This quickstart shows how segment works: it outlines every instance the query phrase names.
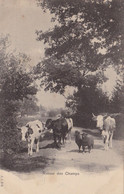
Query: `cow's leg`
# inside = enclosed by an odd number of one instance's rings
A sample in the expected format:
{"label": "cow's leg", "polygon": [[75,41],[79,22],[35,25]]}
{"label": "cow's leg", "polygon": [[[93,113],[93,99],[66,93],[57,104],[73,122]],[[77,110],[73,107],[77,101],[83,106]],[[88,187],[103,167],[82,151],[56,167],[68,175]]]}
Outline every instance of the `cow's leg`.
{"label": "cow's leg", "polygon": [[59,149],[61,145],[61,137],[62,136],[58,135],[57,135],[56,139],[57,137],[56,141],[56,145]]}
{"label": "cow's leg", "polygon": [[[63,134],[61,134],[60,138],[60,142],[61,144],[65,144],[64,143],[65,135]],[[61,138],[62,139],[62,143],[61,142]]]}
{"label": "cow's leg", "polygon": [[89,154],[91,150],[91,145],[89,147],[88,145]]}
{"label": "cow's leg", "polygon": [[56,136],[54,132],[53,135],[54,142],[56,145]]}
{"label": "cow's leg", "polygon": [[29,143],[28,141],[28,155],[30,155],[31,145],[30,141]]}
{"label": "cow's leg", "polygon": [[65,135],[63,133],[63,145],[64,143]]}
{"label": "cow's leg", "polygon": [[83,148],[83,152],[85,152],[85,146],[81,147]]}
{"label": "cow's leg", "polygon": [[30,147],[31,145],[30,150],[30,155],[32,155],[33,151],[34,139],[31,139]]}
{"label": "cow's leg", "polygon": [[60,145],[62,145],[62,141],[61,143],[62,139],[62,137],[61,136],[57,138],[61,138],[59,139],[60,141]]}
{"label": "cow's leg", "polygon": [[39,152],[39,138],[37,141],[36,148],[36,152]]}
{"label": "cow's leg", "polygon": [[31,147],[31,141],[30,137],[27,138],[28,148],[28,155],[30,155]]}
{"label": "cow's leg", "polygon": [[54,135],[53,133],[54,143],[56,147],[60,147],[61,143],[61,137],[59,135],[55,134]]}
{"label": "cow's leg", "polygon": [[68,132],[68,138],[70,144],[71,142],[71,131]]}
{"label": "cow's leg", "polygon": [[109,136],[107,134],[105,142],[105,150],[108,150],[108,146]]}
{"label": "cow's leg", "polygon": [[79,153],[80,151],[80,147],[82,146],[79,146]]}
{"label": "cow's leg", "polygon": [[111,133],[110,136],[109,143],[109,147],[112,148],[112,143],[113,133]]}
{"label": "cow's leg", "polygon": [[104,149],[107,150],[108,150],[108,141],[106,141],[105,144]]}

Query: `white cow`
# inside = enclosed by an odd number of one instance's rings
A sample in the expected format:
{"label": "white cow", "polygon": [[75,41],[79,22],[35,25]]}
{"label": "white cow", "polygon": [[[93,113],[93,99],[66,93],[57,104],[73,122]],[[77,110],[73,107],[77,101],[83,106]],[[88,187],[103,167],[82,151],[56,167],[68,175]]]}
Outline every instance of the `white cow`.
{"label": "white cow", "polygon": [[[106,151],[108,149],[108,145],[111,149],[112,147],[112,140],[114,131],[116,127],[116,123],[114,118],[111,118],[109,115],[104,121],[104,131],[103,129],[102,134],[105,140],[106,137],[105,146]],[[106,135],[103,134],[106,132]]]}
{"label": "white cow", "polygon": [[44,124],[38,120],[33,121],[29,122],[26,125],[26,126],[21,127],[22,139],[22,141],[27,141],[28,143],[28,155],[32,155],[33,151],[33,146],[35,141],[36,145],[36,152],[39,152],[39,145],[40,137],[44,137],[45,133],[45,131]]}
{"label": "white cow", "polygon": [[101,135],[102,135],[105,146],[105,150],[108,150],[108,147],[112,148],[112,140],[114,131],[116,127],[116,124],[115,119],[109,116],[108,115],[106,119],[106,116],[99,115],[97,116],[93,115],[93,120],[96,120],[97,122],[97,126],[101,131]]}
{"label": "white cow", "polygon": [[68,138],[71,143],[71,131],[73,127],[73,122],[72,118],[65,118],[67,122],[68,126]]}

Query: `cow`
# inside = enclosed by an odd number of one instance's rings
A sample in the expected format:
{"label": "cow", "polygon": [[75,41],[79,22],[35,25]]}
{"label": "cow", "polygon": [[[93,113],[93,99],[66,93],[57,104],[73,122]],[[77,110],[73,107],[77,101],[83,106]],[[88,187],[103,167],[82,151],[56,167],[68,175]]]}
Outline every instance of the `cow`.
{"label": "cow", "polygon": [[108,150],[108,145],[111,149],[112,147],[112,142],[113,134],[116,128],[116,124],[115,119],[109,116],[104,120],[104,130],[102,130],[102,134],[104,141],[105,145],[105,149]]}
{"label": "cow", "polygon": [[[65,139],[68,138],[68,139],[71,143],[71,131],[73,127],[73,122],[72,118],[68,117],[67,118],[65,117],[68,127],[68,131],[66,136]],[[60,114],[58,114],[57,117],[57,119],[65,118]]]}
{"label": "cow", "polygon": [[97,126],[100,130],[102,137],[103,137],[103,141],[105,145],[105,150],[108,150],[109,147],[112,148],[112,141],[114,130],[115,132],[116,124],[115,119],[109,116],[104,115],[106,116],[99,115],[97,116],[93,115],[93,120],[96,120],[97,124]]}
{"label": "cow", "polygon": [[27,141],[28,143],[28,155],[32,155],[33,151],[33,146],[35,142],[36,144],[36,152],[39,152],[39,142],[41,137],[43,138],[45,134],[46,128],[45,128],[43,123],[38,120],[34,120],[36,121],[31,121],[29,122],[24,126],[20,128],[17,129],[21,130],[22,137],[22,141]]}
{"label": "cow", "polygon": [[60,147],[61,142],[61,138],[63,140],[63,144],[64,144],[65,138],[68,132],[70,132],[70,131],[72,127],[71,126],[71,122],[73,121],[70,121],[62,117],[59,117],[59,118],[55,120],[49,119],[46,121],[46,125],[44,126],[48,129],[52,129],[53,130],[53,134],[54,142],[57,147]]}

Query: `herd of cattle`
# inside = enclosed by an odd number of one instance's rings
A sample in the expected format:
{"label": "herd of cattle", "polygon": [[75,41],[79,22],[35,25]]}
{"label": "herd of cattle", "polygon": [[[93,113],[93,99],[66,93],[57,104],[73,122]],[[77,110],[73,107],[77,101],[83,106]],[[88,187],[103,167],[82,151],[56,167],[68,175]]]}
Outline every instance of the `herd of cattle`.
{"label": "herd of cattle", "polygon": [[[41,122],[38,120],[28,122],[26,125],[20,128],[17,128],[21,131],[22,141],[26,141],[28,145],[28,155],[32,155],[33,151],[33,147],[35,143],[36,145],[36,152],[39,152],[39,145],[40,139],[44,137],[47,131],[52,130],[54,142],[56,146],[56,147],[60,147],[61,145],[63,143],[64,145],[64,143],[67,138],[71,141],[71,130],[73,127],[73,122],[72,118],[66,118],[59,116],[58,118],[54,120],[50,119],[47,120],[46,123]],[[116,127],[116,124],[115,119],[109,116],[104,116],[100,115],[96,116],[93,114],[92,120],[96,121],[96,126],[99,130],[101,135],[102,135],[105,148],[105,150],[108,150],[108,146],[112,148],[112,143],[113,133]],[[75,131],[75,135],[74,133],[75,138],[75,142],[77,145],[79,149],[79,153],[80,151],[81,146],[84,152],[87,146],[90,153],[91,148],[93,148],[94,144],[94,139],[86,133],[80,133],[79,131]],[[62,139],[62,143],[60,142]]]}

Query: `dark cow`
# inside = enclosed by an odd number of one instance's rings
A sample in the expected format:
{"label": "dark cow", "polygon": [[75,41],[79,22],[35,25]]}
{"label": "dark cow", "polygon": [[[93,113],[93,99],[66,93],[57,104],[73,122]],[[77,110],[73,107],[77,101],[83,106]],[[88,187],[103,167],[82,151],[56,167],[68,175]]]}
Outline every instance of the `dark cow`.
{"label": "dark cow", "polygon": [[46,127],[47,129],[51,129],[53,130],[53,134],[54,142],[58,148],[59,146],[60,148],[61,140],[62,138],[63,142],[64,145],[64,141],[66,136],[68,132],[68,124],[65,118],[59,118],[56,120],[48,119],[46,122],[45,128]]}

